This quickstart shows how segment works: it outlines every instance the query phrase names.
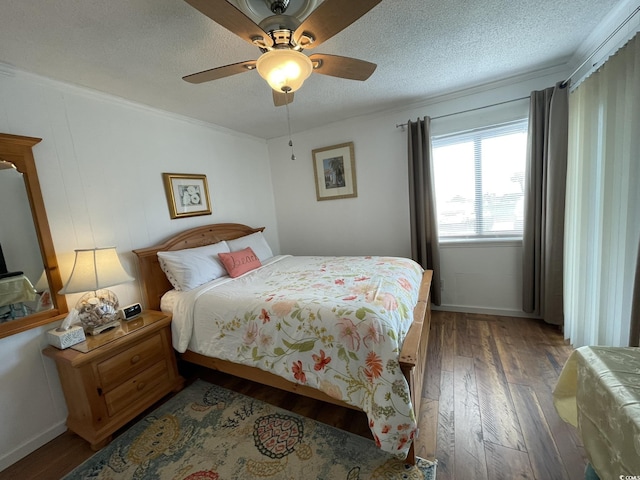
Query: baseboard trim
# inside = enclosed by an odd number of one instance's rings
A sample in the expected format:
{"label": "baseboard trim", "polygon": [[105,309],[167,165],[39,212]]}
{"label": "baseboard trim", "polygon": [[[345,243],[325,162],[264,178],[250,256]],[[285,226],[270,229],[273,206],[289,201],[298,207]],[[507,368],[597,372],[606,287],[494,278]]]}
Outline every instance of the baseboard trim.
{"label": "baseboard trim", "polygon": [[27,441],[6,454],[0,457],[0,472],[12,465],[63,433],[67,430],[66,421],[63,421],[54,425],[50,428]]}
{"label": "baseboard trim", "polygon": [[445,305],[435,306],[437,305],[432,305],[432,310],[437,311],[480,314],[501,316],[527,318],[540,319],[540,317],[536,315],[527,313],[520,310],[500,309],[495,309],[483,307],[471,306]]}

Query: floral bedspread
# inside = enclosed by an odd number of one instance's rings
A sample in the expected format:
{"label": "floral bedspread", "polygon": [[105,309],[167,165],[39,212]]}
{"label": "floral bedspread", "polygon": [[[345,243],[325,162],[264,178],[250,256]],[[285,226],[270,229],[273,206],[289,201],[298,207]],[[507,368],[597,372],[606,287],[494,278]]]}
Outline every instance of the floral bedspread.
{"label": "floral bedspread", "polygon": [[376,442],[383,450],[405,457],[416,429],[416,420],[413,412],[407,383],[399,367],[398,356],[405,336],[412,321],[412,313],[418,297],[422,268],[412,260],[394,257],[303,257],[279,256],[260,268],[235,279],[218,280],[180,296],[174,308],[173,331],[175,348],[181,352],[188,348],[195,352],[260,368],[295,382],[313,387],[365,411]]}

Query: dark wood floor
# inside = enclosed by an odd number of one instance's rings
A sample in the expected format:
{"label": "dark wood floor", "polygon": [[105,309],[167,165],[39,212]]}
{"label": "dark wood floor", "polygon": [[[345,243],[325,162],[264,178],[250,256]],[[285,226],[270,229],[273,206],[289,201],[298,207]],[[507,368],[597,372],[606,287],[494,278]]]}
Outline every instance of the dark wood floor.
{"label": "dark wood floor", "polygon": [[574,480],[583,479],[586,462],[583,447],[575,429],[562,421],[553,407],[552,392],[562,367],[572,350],[564,341],[559,330],[540,321],[516,318],[439,312],[433,318],[429,350],[426,387],[423,395],[427,400],[422,412],[432,423],[437,418],[437,438],[435,455],[438,460],[437,480],[527,479],[548,480],[565,479]]}
{"label": "dark wood floor", "polygon": [[[563,365],[571,351],[556,328],[534,320],[505,317],[439,312],[433,312],[423,405],[420,417],[420,435],[425,446],[419,455],[438,458],[437,480],[583,479],[586,462],[582,445],[574,429],[563,422],[556,414],[552,400],[552,390]],[[190,380],[199,377],[317,420],[371,438],[364,414],[332,406],[214,372],[182,364],[181,373]],[[67,432],[1,473],[0,479],[58,479],[93,454],[88,444],[75,435]]]}

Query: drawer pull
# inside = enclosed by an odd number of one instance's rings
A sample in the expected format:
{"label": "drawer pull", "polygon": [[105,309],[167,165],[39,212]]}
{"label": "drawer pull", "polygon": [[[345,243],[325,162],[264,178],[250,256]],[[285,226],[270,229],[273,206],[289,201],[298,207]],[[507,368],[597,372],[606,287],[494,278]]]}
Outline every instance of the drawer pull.
{"label": "drawer pull", "polygon": [[140,355],[134,355],[136,356],[132,357],[130,361],[132,365],[138,363],[140,360]]}
{"label": "drawer pull", "polygon": [[139,382],[137,386],[137,390],[140,391],[144,389],[145,385],[145,383],[143,382]]}

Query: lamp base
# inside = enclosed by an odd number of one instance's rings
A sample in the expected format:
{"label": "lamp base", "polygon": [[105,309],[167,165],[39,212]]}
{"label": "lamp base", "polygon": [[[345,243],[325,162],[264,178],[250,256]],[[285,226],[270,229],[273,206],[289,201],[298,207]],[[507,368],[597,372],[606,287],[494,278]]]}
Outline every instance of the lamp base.
{"label": "lamp base", "polygon": [[118,315],[118,299],[114,293],[107,289],[103,289],[85,294],[78,302],[75,307],[78,312],[78,317],[82,325],[85,332],[90,335],[96,335],[119,324]]}
{"label": "lamp base", "polygon": [[91,328],[84,328],[85,334],[94,336],[117,327],[120,325],[120,320],[116,320],[109,323],[99,326]]}

